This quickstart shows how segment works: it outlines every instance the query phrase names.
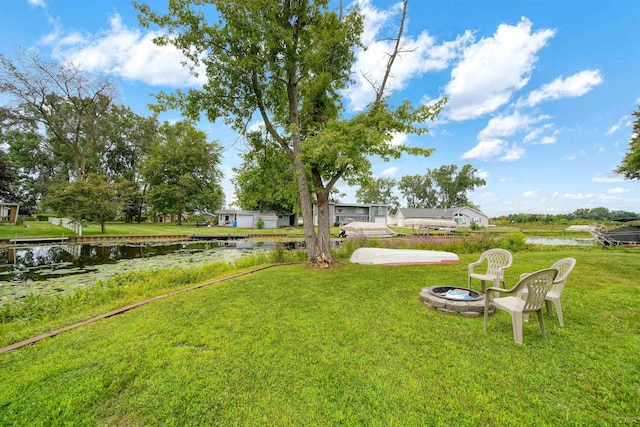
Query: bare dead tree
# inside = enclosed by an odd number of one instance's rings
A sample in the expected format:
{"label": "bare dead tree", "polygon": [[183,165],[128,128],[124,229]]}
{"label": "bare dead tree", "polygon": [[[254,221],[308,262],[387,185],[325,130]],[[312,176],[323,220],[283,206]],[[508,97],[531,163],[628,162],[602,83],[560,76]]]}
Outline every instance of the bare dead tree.
{"label": "bare dead tree", "polygon": [[64,65],[42,60],[35,51],[26,51],[18,54],[14,61],[0,53],[0,92],[10,100],[7,110],[11,112],[12,119],[17,122],[22,121],[40,125],[55,138],[55,142],[65,147],[72,156],[75,179],[82,180],[88,171],[90,159],[100,154],[102,143],[101,138],[100,123],[116,96],[117,88],[109,78],[94,79],[72,64]]}

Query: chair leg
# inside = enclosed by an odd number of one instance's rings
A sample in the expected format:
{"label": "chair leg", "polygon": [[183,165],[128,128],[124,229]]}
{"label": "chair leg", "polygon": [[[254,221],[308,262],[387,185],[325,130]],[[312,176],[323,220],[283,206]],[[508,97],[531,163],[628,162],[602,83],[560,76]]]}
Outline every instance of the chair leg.
{"label": "chair leg", "polygon": [[564,326],[563,321],[563,315],[562,310],[561,303],[559,298],[551,298],[553,299],[545,300],[545,303],[548,314],[552,314],[552,302],[555,306],[555,308],[559,323],[560,326]]}
{"label": "chair leg", "polygon": [[548,300],[545,300],[546,309],[548,314],[551,315],[552,315],[552,301],[547,299]]}
{"label": "chair leg", "polygon": [[557,315],[559,323],[560,326],[564,326],[563,319],[563,315],[562,310],[561,303],[559,299],[558,299],[554,301]]}
{"label": "chair leg", "polygon": [[523,316],[522,313],[514,313],[516,312],[512,313],[512,325],[514,337],[514,341],[518,344],[522,344],[522,320]]}
{"label": "chair leg", "polygon": [[547,339],[546,338],[546,334],[544,322],[544,317],[542,311],[542,307],[541,309],[537,311],[537,313],[543,338]]}
{"label": "chair leg", "polygon": [[486,296],[485,296],[484,315],[484,329],[486,332],[488,324],[489,311],[490,303]]}

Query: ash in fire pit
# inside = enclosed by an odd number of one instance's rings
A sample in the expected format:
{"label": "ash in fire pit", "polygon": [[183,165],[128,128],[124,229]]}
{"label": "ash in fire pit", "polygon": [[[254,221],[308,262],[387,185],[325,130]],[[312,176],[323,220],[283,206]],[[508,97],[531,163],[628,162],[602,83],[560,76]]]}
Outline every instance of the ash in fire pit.
{"label": "ash in fire pit", "polygon": [[464,288],[449,286],[443,286],[439,287],[433,287],[429,288],[429,293],[438,297],[450,300],[457,300],[474,301],[483,300],[484,294],[478,292],[468,288]]}
{"label": "ash in fire pit", "polygon": [[[484,294],[471,289],[453,286],[437,286],[435,287],[423,288],[420,294],[420,298],[426,307],[430,308],[442,313],[455,315],[459,314],[466,317],[481,317],[484,313]],[[496,310],[491,303],[489,314],[493,314]]]}

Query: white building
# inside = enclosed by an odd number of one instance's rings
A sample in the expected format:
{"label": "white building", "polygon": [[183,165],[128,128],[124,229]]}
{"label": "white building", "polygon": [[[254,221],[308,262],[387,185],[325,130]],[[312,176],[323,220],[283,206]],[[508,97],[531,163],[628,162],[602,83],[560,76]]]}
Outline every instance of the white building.
{"label": "white building", "polygon": [[489,224],[489,218],[483,213],[466,206],[461,207],[454,207],[445,209],[439,208],[400,208],[396,216],[397,222],[397,226],[401,227],[405,227],[405,221],[411,219],[422,219],[455,221],[458,227],[470,227],[473,222],[481,227],[487,227]]}

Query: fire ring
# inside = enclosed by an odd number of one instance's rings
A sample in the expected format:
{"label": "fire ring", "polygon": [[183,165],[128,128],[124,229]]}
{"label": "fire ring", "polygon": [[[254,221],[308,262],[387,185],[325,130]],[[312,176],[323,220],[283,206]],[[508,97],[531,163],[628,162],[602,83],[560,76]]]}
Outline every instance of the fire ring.
{"label": "fire ring", "polygon": [[[445,314],[457,315],[459,314],[465,317],[479,317],[484,315],[484,294],[467,288],[452,286],[435,286],[431,287],[423,288],[420,293],[420,298],[426,307],[430,308]],[[496,311],[491,305],[489,313],[491,315]]]}

